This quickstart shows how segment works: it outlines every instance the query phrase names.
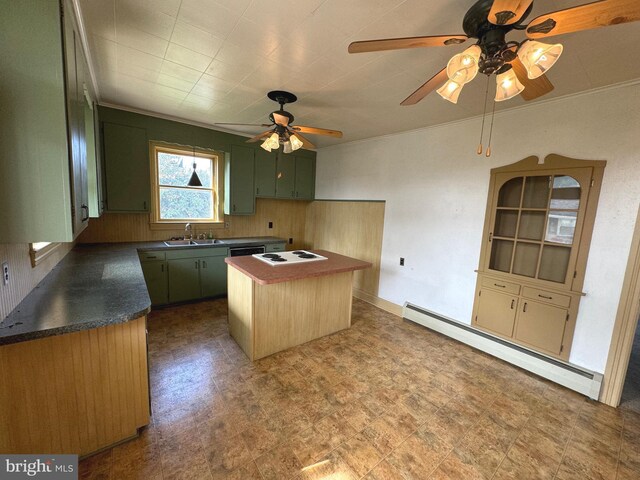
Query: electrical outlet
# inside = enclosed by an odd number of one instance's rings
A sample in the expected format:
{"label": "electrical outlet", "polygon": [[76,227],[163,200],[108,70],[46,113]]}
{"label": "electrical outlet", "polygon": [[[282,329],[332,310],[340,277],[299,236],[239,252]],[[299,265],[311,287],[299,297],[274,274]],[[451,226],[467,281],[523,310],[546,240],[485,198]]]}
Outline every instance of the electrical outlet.
{"label": "electrical outlet", "polygon": [[289,244],[292,244],[293,242],[293,238],[289,238]]}
{"label": "electrical outlet", "polygon": [[269,222],[268,223],[268,228],[271,229],[273,228],[273,222],[271,221]]}
{"label": "electrical outlet", "polygon": [[230,228],[230,224],[229,222],[225,222],[224,225],[225,229],[226,229]]}
{"label": "electrical outlet", "polygon": [[8,285],[9,283],[9,267],[7,262],[4,262],[2,265],[2,271],[3,283],[4,285]]}
{"label": "electrical outlet", "polygon": [[400,266],[404,266],[405,262],[405,261],[404,257],[400,257],[400,263],[399,261]]}

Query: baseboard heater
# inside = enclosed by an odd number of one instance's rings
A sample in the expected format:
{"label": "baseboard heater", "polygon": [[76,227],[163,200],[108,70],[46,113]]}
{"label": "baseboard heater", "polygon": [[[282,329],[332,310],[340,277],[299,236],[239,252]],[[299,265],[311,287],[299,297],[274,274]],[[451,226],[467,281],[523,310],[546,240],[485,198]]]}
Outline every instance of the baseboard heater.
{"label": "baseboard heater", "polygon": [[598,400],[602,383],[603,375],[544,355],[514,344],[470,326],[408,303],[403,305],[403,318],[416,323],[510,363],[587,396],[592,399]]}

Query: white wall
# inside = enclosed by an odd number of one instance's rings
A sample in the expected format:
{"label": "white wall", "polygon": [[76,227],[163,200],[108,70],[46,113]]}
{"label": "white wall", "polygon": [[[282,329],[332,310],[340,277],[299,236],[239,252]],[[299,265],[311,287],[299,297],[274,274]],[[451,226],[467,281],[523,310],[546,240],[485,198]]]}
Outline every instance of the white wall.
{"label": "white wall", "polygon": [[[477,118],[456,123],[324,148],[318,151],[316,197],[326,199],[384,199],[386,206],[379,297],[398,304],[407,301],[463,322],[471,322],[475,283],[491,168],[512,163],[531,155],[543,158],[550,152],[581,159],[607,160],[584,286],[586,294],[581,303],[570,362],[600,372],[604,371],[640,198],[640,83],[544,102],[498,114],[495,119],[492,158],[475,155],[481,120]],[[399,267],[399,257],[405,257],[405,267]]]}

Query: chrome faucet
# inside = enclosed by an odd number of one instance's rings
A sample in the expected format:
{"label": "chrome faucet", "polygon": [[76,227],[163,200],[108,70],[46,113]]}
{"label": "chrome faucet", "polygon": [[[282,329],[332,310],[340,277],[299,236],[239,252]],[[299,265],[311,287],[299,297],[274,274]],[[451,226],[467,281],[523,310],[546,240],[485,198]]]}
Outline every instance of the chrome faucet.
{"label": "chrome faucet", "polygon": [[[192,227],[190,223],[187,223],[185,226],[185,240],[190,240],[193,238],[192,231]],[[187,237],[186,232],[188,232],[188,236]]]}

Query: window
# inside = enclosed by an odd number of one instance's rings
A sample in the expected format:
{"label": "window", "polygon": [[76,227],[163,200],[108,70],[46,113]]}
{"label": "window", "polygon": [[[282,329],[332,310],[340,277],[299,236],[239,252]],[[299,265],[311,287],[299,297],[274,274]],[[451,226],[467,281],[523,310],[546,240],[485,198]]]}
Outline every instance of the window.
{"label": "window", "polygon": [[54,251],[61,243],[41,242],[35,242],[30,244],[29,252],[31,260],[32,267],[35,267],[37,265]]}
{"label": "window", "polygon": [[[152,191],[153,195],[152,210],[152,223],[158,224],[193,223],[223,223],[222,202],[222,157],[219,153],[191,147],[161,145],[156,143],[152,148]],[[194,170],[193,165],[202,184],[197,187],[187,186]]]}

